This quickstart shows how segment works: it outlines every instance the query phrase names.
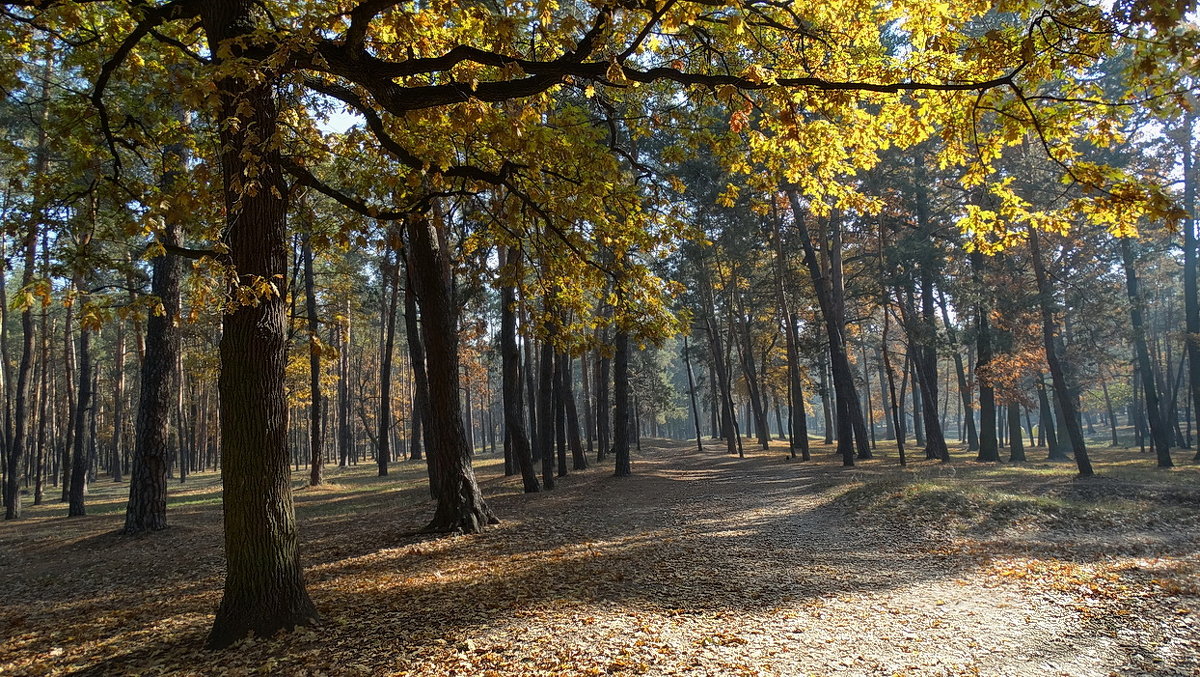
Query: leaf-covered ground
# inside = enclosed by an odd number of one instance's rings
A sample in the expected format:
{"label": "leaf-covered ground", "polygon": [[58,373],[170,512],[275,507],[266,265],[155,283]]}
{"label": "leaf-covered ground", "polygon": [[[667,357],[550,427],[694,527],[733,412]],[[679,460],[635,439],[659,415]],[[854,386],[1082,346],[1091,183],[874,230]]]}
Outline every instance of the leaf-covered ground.
{"label": "leaf-covered ground", "polygon": [[213,653],[201,648],[221,591],[220,492],[215,475],[195,475],[183,489],[173,485],[169,532],[133,538],[118,536],[126,487],[102,480],[92,488],[89,517],[68,519],[61,503],[28,509],[25,521],[0,525],[0,674],[5,675],[992,675],[1196,675],[1200,668],[1200,468],[1179,451],[1180,469],[1159,472],[1148,457],[1124,449],[1097,452],[1099,478],[1076,481],[1071,465],[1035,463],[1018,468],[970,463],[965,452],[949,466],[922,461],[902,471],[891,457],[843,469],[820,447],[811,463],[788,461],[782,449],[752,452],[743,460],[677,442],[646,442],[632,478],[612,479],[608,465],[571,475],[553,492],[523,497],[515,480],[500,478],[496,459],[479,459],[479,476],[504,523],[482,535],[436,539],[413,534],[430,513],[420,464],[398,464],[390,478],[374,478],[372,464],[329,473],[330,485],[309,490],[298,472],[296,493],[308,587],[324,618],[323,625]]}

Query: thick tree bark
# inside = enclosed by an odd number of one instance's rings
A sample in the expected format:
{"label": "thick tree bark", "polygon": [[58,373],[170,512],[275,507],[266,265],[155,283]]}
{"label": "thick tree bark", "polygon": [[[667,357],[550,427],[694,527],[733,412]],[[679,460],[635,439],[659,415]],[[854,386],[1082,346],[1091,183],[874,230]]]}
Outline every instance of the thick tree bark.
{"label": "thick tree bark", "polygon": [[1088,477],[1094,474],[1087,451],[1070,386],[1067,380],[1066,369],[1059,352],[1057,337],[1058,327],[1055,317],[1055,305],[1040,249],[1040,238],[1036,229],[1030,229],[1029,234],[1030,253],[1036,278],[1043,323],[1043,338],[1048,365],[1051,372],[1053,388],[1059,405],[1062,409],[1064,420],[1080,476]]}
{"label": "thick tree bark", "polygon": [[[506,435],[521,473],[525,493],[539,492],[540,487],[533,465],[530,441],[526,433],[524,421],[522,383],[519,367],[520,357],[516,329],[516,292],[513,284],[502,280],[500,291],[501,316],[500,337],[502,380],[502,396]],[[501,267],[509,266],[519,271],[519,253],[513,248],[501,248]]]}
{"label": "thick tree bark", "polygon": [[1143,318],[1144,311],[1136,269],[1136,261],[1128,238],[1120,238],[1119,246],[1125,271],[1126,289],[1130,307],[1132,337],[1141,377],[1152,441],[1159,467],[1174,467],[1170,451],[1170,434],[1166,422],[1163,418],[1158,389],[1155,382],[1154,372],[1146,340],[1146,330]]}
{"label": "thick tree bark", "polygon": [[[286,359],[286,308],[282,294],[287,267],[286,215],[288,189],[280,165],[279,151],[272,146],[277,120],[273,81],[265,77],[250,81],[228,74],[217,81],[222,171],[227,222],[223,239],[239,286],[249,287],[257,303],[242,305],[224,315],[220,352],[221,457],[227,568],[223,598],[207,642],[211,648],[225,647],[250,633],[268,637],[277,631],[315,622],[318,616],[303,584],[291,491],[284,378]],[[229,49],[236,58],[254,30],[253,3],[246,0],[224,0],[202,4],[202,20],[212,55]],[[247,158],[258,158],[251,168]]]}
{"label": "thick tree bark", "polygon": [[420,302],[429,386],[429,408],[428,425],[432,428],[434,443],[426,452],[433,458],[438,480],[437,507],[433,519],[426,527],[426,531],[476,533],[499,521],[483,499],[472,468],[462,417],[458,344],[457,307],[454,301],[447,237],[441,220],[416,217],[408,222],[411,275]]}

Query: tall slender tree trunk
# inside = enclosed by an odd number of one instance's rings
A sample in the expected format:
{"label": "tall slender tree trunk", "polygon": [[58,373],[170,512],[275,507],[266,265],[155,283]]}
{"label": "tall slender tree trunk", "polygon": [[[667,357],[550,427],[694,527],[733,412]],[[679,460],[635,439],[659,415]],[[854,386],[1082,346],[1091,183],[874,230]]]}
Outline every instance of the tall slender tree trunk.
{"label": "tall slender tree trunk", "polygon": [[310,234],[306,234],[302,241],[302,250],[305,293],[305,308],[308,334],[310,406],[309,435],[309,486],[317,486],[323,483],[323,465],[322,404],[324,399],[321,388],[321,346],[319,340],[319,323],[315,285],[314,260]]}
{"label": "tall slender tree trunk", "polygon": [[[49,312],[47,308],[43,307],[40,320],[40,354],[38,412],[37,416],[38,428],[36,442],[36,456],[35,467],[37,471],[35,478],[34,505],[41,505],[44,497],[44,478],[48,474],[51,455],[46,453],[48,440],[47,436],[48,420],[55,408],[52,398],[52,393],[49,376],[50,368],[50,339],[53,329],[48,320]],[[43,233],[43,262],[49,257],[46,251],[46,237]]]}
{"label": "tall slender tree trunk", "polygon": [[959,349],[961,345],[958,334],[950,320],[944,295],[939,297],[939,306],[943,323],[946,329],[950,343],[953,347],[953,358],[958,387],[963,410],[963,419],[965,427],[967,445],[969,451],[978,451],[980,447],[980,442],[974,416],[974,404],[965,369],[962,355]]}
{"label": "tall slender tree trunk", "polygon": [[61,501],[65,503],[69,501],[72,469],[71,456],[74,446],[74,438],[75,428],[74,424],[77,401],[77,395],[74,385],[76,371],[76,351],[73,337],[74,307],[67,307],[64,322],[63,350],[64,358],[64,372],[63,387],[66,403],[62,426],[66,431],[59,455],[61,478]]}
{"label": "tall slender tree trunk", "polygon": [[927,458],[940,460],[947,463],[950,459],[937,408],[938,402],[938,389],[937,358],[935,346],[936,330],[934,319],[932,285],[932,273],[923,267],[921,273],[921,298],[922,307],[919,321],[923,327],[920,334],[925,340],[922,345],[916,346],[918,382],[922,390],[923,417],[926,439],[926,452]]}
{"label": "tall slender tree trunk", "polygon": [[516,290],[508,275],[519,279],[520,263],[519,254],[515,248],[502,247],[500,251],[502,274],[500,294],[501,312],[500,340],[502,380],[502,396],[506,435],[522,476],[524,491],[530,493],[540,491],[540,486],[533,466],[530,442],[525,430],[523,407],[522,381],[519,371],[520,356],[516,330]]}
{"label": "tall slender tree trunk", "polygon": [[789,423],[790,448],[794,458],[797,447],[803,461],[811,460],[806,405],[800,367],[799,339],[796,319],[790,311],[785,309],[787,355],[788,359],[788,388],[790,408]]}
{"label": "tall slender tree trunk", "polygon": [[1048,365],[1051,372],[1053,388],[1062,411],[1064,420],[1080,476],[1086,477],[1094,474],[1080,425],[1075,404],[1067,378],[1066,369],[1060,354],[1058,344],[1058,326],[1055,317],[1055,304],[1045,267],[1040,247],[1040,237],[1036,229],[1030,229],[1029,234],[1030,252],[1036,279],[1043,322],[1043,338]]}
{"label": "tall slender tree trunk", "polygon": [[86,514],[85,499],[88,484],[89,466],[88,422],[92,406],[92,385],[90,339],[92,331],[81,323],[79,338],[79,358],[76,394],[76,405],[72,425],[74,432],[73,448],[71,458],[71,474],[69,496],[69,516],[82,516]]}
{"label": "tall slender tree trunk", "polygon": [[976,343],[977,359],[975,371],[979,389],[980,417],[979,442],[977,460],[984,462],[996,462],[1000,460],[997,430],[997,420],[994,390],[991,383],[990,366],[994,357],[992,345],[992,332],[989,318],[990,306],[983,300],[987,296],[982,294],[985,260],[981,252],[972,252],[969,256],[976,287],[981,291],[981,299],[975,307]]}
{"label": "tall slender tree trunk", "polygon": [[567,464],[567,435],[566,430],[565,393],[563,386],[564,354],[555,349],[553,357],[554,366],[552,374],[553,380],[552,389],[554,394],[553,399],[553,409],[554,427],[557,457],[557,474],[559,478],[568,475]]}
{"label": "tall slender tree trunk", "polygon": [[630,443],[630,425],[631,421],[629,375],[628,363],[629,359],[629,337],[626,331],[618,329],[616,336],[616,347],[614,359],[613,378],[615,399],[614,416],[614,435],[613,454],[615,458],[615,476],[622,477],[631,475]]}
{"label": "tall slender tree trunk", "polygon": [[1126,289],[1130,307],[1131,327],[1135,352],[1138,361],[1150,430],[1157,461],[1159,467],[1174,467],[1170,451],[1170,435],[1166,422],[1163,418],[1159,394],[1146,341],[1146,330],[1143,318],[1143,306],[1136,269],[1136,261],[1128,238],[1120,238],[1119,246],[1125,271]]}
{"label": "tall slender tree trunk", "polygon": [[[23,304],[21,314],[22,346],[16,386],[14,413],[14,434],[8,449],[4,496],[5,508],[5,519],[18,519],[21,515],[20,483],[21,467],[30,425],[28,413],[29,376],[33,361],[33,304],[31,299]],[[23,244],[24,266],[22,273],[22,290],[27,291],[33,282],[36,259],[36,246],[45,212],[45,179],[49,164],[48,134],[50,118],[50,89],[54,66],[53,48],[47,47],[43,55],[40,94],[42,105],[33,153],[32,182],[33,204]],[[40,485],[40,474],[35,483]]]}
{"label": "tall slender tree trunk", "polygon": [[430,404],[429,399],[429,382],[426,367],[425,345],[419,320],[411,260],[407,269],[407,283],[405,287],[405,320],[406,336],[413,376],[413,423],[412,458],[418,461],[422,456],[423,444],[431,497],[436,499],[438,490],[437,471],[432,453],[436,443],[434,430],[429,423]]}
{"label": "tall slender tree trunk", "polygon": [[[857,450],[857,458],[870,458],[871,454],[861,407],[854,384],[844,337],[844,301],[842,297],[841,278],[840,243],[836,237],[829,253],[830,262],[828,275],[822,268],[806,223],[799,195],[795,190],[789,190],[788,195],[793,213],[793,222],[798,230],[805,253],[805,262],[809,270],[821,310],[829,344],[830,364],[838,406],[845,414],[837,416],[838,448],[843,458],[843,465],[853,466]],[[835,233],[841,230],[836,224],[833,228]]]}
{"label": "tall slender tree trunk", "polygon": [[409,221],[410,272],[420,303],[429,387],[429,410],[428,425],[432,428],[434,443],[426,451],[434,460],[438,483],[436,511],[426,531],[478,533],[488,525],[500,522],[484,501],[473,471],[462,417],[458,344],[457,307],[453,295],[448,235],[440,216],[435,218],[415,217]]}
{"label": "tall slender tree trunk", "polygon": [[[548,490],[555,489],[554,431],[555,427],[553,388],[553,358],[552,333],[553,329],[551,324],[548,328],[547,336],[541,345],[538,378],[537,422],[539,426],[538,442],[542,469],[542,485]],[[545,312],[548,317],[552,316],[548,306]]]}
{"label": "tall slender tree trunk", "polygon": [[890,329],[890,311],[885,305],[884,310],[884,323],[881,344],[882,362],[887,378],[887,384],[891,405],[891,418],[894,428],[897,432],[895,437],[899,459],[901,466],[906,466],[905,441],[904,428],[899,404],[903,399],[903,393],[897,393],[895,382],[895,372],[890,357],[890,351],[888,346]]}
{"label": "tall slender tree trunk", "polygon": [[727,451],[730,455],[738,453],[739,444],[734,422],[735,414],[732,403],[730,377],[725,359],[725,354],[720,332],[713,320],[715,309],[714,296],[710,280],[702,268],[703,280],[701,284],[707,293],[707,307],[704,317],[705,324],[712,360],[717,377],[716,381],[720,403],[720,421],[721,437],[725,440]]}
{"label": "tall slender tree trunk", "polygon": [[[1184,216],[1182,226],[1184,237],[1184,290],[1186,341],[1191,408],[1194,413],[1193,419],[1200,423],[1200,302],[1198,298],[1197,263],[1198,247],[1196,231],[1196,204],[1195,145],[1193,141],[1193,132],[1196,118],[1194,110],[1189,110],[1184,116],[1181,143],[1183,178],[1183,204]],[[1200,462],[1200,445],[1198,445],[1194,459]]]}
{"label": "tall slender tree trunk", "polygon": [[695,427],[696,443],[698,451],[703,451],[702,437],[700,426],[699,414],[696,395],[696,389],[686,333],[683,338],[683,355],[688,385],[688,390],[693,423]]}
{"label": "tall slender tree trunk", "polygon": [[[392,422],[392,372],[395,337],[395,325],[399,294],[399,242],[390,242],[384,249],[381,269],[382,277],[386,280],[384,292],[387,299],[383,317],[385,338],[382,348],[380,367],[380,407],[378,421],[377,471],[379,476],[387,476],[391,456]],[[391,261],[390,250],[396,250],[396,261]],[[389,234],[391,240],[399,240],[398,234]]]}
{"label": "tall slender tree trunk", "polygon": [[573,373],[572,358],[564,352],[563,357],[564,361],[562,379],[562,386],[567,438],[572,456],[572,469],[577,470],[585,470],[588,466],[582,443],[573,382]]}
{"label": "tall slender tree trunk", "polygon": [[611,360],[607,355],[602,353],[596,364],[596,396],[597,442],[596,457],[598,463],[603,461],[610,450],[611,434],[613,428],[611,423],[610,386]]}
{"label": "tall slender tree trunk", "polygon": [[1026,457],[1023,442],[1021,425],[1020,404],[1014,401],[1007,404],[1007,420],[1009,431],[1009,463],[1026,462]]}
{"label": "tall slender tree trunk", "polygon": [[818,386],[818,394],[822,401],[823,427],[823,443],[827,445],[834,444],[835,426],[833,419],[833,411],[832,400],[828,380],[828,351],[822,350],[819,362],[820,379]]}

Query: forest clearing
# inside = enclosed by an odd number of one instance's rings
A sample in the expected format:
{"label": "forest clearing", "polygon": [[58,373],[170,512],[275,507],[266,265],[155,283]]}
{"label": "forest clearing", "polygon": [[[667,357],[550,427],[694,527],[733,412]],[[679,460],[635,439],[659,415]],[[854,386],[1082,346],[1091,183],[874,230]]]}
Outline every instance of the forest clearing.
{"label": "forest clearing", "polygon": [[306,582],[323,619],[319,625],[270,639],[254,638],[221,653],[201,648],[221,590],[219,488],[213,473],[194,476],[186,489],[171,493],[176,526],[161,536],[120,537],[123,485],[95,484],[93,515],[71,522],[46,506],[25,522],[0,525],[0,566],[12,573],[0,581],[0,624],[9,634],[0,651],[0,675],[725,675],[1192,675],[1200,665],[1200,467],[1154,470],[1135,449],[1095,450],[1100,477],[1079,481],[1069,465],[1036,461],[1020,466],[968,463],[958,448],[954,465],[925,460],[899,472],[893,455],[842,469],[829,448],[814,447],[815,463],[794,463],[780,447],[738,460],[711,443],[702,453],[684,443],[647,439],[628,481],[598,468],[570,475],[553,495],[523,496],[518,479],[501,477],[499,458],[476,461],[485,495],[505,516],[503,523],[477,536],[438,538],[413,533],[428,509],[421,468],[407,462],[382,479],[364,465],[331,472],[326,485],[311,489],[300,472],[293,476]]}

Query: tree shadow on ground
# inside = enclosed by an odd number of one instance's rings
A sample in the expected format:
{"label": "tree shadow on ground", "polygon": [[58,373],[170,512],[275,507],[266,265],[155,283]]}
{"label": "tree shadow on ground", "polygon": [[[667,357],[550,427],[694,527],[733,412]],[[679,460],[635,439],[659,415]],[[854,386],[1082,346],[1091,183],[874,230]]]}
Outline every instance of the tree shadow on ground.
{"label": "tree shadow on ground", "polygon": [[[694,614],[755,614],[843,595],[886,592],[955,577],[978,561],[942,551],[906,519],[865,520],[852,503],[837,498],[849,488],[874,483],[896,471],[884,460],[852,469],[786,460],[778,449],[742,460],[710,449],[701,454],[682,446],[647,449],[632,478],[612,478],[607,467],[569,475],[555,491],[523,497],[518,478],[487,477],[480,483],[505,523],[479,536],[438,538],[413,534],[430,512],[422,465],[408,464],[389,479],[363,475],[333,479],[339,488],[297,491],[306,580],[325,621],[317,630],[258,640],[218,654],[200,649],[221,591],[220,510],[207,505],[174,516],[179,528],[134,541],[107,533],[86,534],[67,543],[54,542],[44,525],[24,560],[56,561],[52,580],[26,576],[19,585],[0,584],[7,603],[0,620],[21,620],[14,628],[27,630],[0,654],[0,666],[19,654],[32,674],[49,671],[94,675],[160,671],[208,674],[268,666],[279,674],[295,674],[329,652],[353,657],[371,673],[393,669],[395,658],[439,642],[461,641],[544,610],[615,609],[621,613]],[[1054,531],[1011,545],[1015,552],[1033,553]],[[53,656],[68,646],[62,662]]]}

